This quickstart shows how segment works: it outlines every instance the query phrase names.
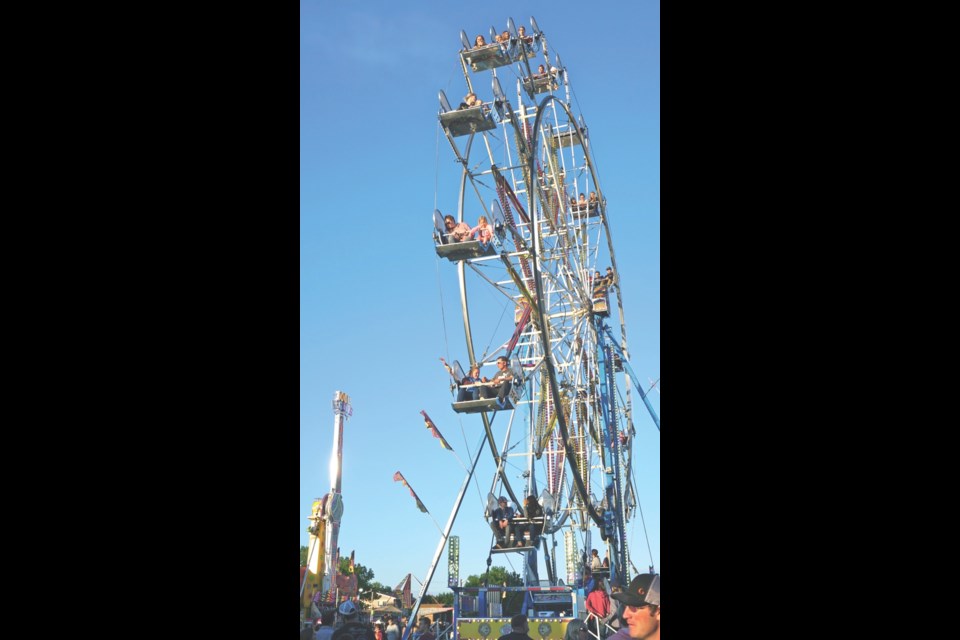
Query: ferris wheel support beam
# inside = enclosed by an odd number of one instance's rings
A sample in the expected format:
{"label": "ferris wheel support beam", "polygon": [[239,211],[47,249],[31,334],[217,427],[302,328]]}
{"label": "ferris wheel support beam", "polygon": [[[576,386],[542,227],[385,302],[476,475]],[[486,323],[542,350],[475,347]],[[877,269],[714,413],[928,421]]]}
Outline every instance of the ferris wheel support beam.
{"label": "ferris wheel support beam", "polygon": [[611,344],[621,357],[621,361],[625,370],[629,374],[629,378],[633,381],[635,386],[650,414],[659,432],[660,430],[660,421],[658,415],[650,403],[647,394],[639,383],[639,379],[635,374],[627,361],[625,351],[618,345],[607,327],[603,327],[603,331],[610,337]]}
{"label": "ferris wheel support beam", "polygon": [[[603,421],[603,440],[601,449],[604,455],[604,471],[606,478],[605,492],[607,507],[604,513],[604,525],[600,528],[605,532],[604,539],[612,538],[614,552],[611,559],[611,579],[615,575],[618,565],[623,568],[627,564],[626,543],[625,509],[621,479],[623,470],[620,465],[620,441],[616,431],[617,414],[613,407],[614,372],[612,364],[612,348],[605,343],[602,321],[601,317],[595,315],[592,327],[596,337],[598,374],[601,398],[600,403]],[[612,525],[612,532],[608,525]]]}
{"label": "ferris wheel support beam", "polygon": [[402,640],[408,640],[412,631],[416,624],[418,614],[424,595],[427,591],[436,569],[440,561],[443,550],[450,536],[451,530],[460,508],[482,451],[482,447],[478,447],[477,453],[469,470],[464,479],[454,505],[442,534],[432,562],[410,614],[408,625],[402,632]]}
{"label": "ferris wheel support beam", "polygon": [[[527,190],[529,215],[531,220],[533,244],[531,251],[535,289],[540,302],[535,308],[543,342],[544,354],[551,354],[544,359],[551,394],[557,401],[561,398],[547,324],[544,313],[543,282],[540,266],[541,231],[539,221],[536,214],[537,200],[534,184],[536,154],[532,152],[528,154],[525,182],[532,187]],[[604,524],[603,518],[590,501],[590,497],[573,456],[566,456],[573,480],[587,513],[597,526],[602,528]],[[536,150],[541,119],[547,105],[551,100],[559,103],[572,123],[576,121],[566,104],[551,95],[543,99],[537,111],[532,133],[531,149]],[[562,410],[556,412],[557,425],[564,443],[570,443],[570,438],[564,413]],[[578,127],[574,131],[583,143],[583,137]]]}

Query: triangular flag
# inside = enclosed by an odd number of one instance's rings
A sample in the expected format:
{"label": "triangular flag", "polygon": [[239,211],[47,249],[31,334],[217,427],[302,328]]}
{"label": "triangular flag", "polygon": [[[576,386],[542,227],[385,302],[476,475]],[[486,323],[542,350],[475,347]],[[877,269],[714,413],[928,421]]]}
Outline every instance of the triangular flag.
{"label": "triangular flag", "polygon": [[412,608],[413,602],[411,587],[411,574],[408,574],[404,582],[401,598],[401,603],[404,608]]}
{"label": "triangular flag", "polygon": [[401,599],[401,604],[404,608],[408,608],[412,607],[413,602],[411,586],[411,574],[408,574],[393,590],[395,595]]}
{"label": "triangular flag", "polygon": [[453,452],[452,448],[439,431],[436,426],[424,410],[421,410],[421,414],[423,415],[426,427],[430,430],[434,438],[439,439],[442,447]]}
{"label": "triangular flag", "polygon": [[416,501],[419,510],[424,513],[428,513],[428,511],[415,492],[403,476],[400,471],[396,471],[393,477],[394,481],[402,482],[403,485],[408,488],[409,491]]}

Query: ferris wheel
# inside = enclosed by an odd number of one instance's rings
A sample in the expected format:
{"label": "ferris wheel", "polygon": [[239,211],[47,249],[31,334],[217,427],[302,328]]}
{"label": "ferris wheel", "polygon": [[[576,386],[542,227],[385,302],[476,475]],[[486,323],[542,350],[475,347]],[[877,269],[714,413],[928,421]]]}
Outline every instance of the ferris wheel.
{"label": "ferris wheel", "polygon": [[588,550],[596,533],[608,546],[611,574],[626,584],[631,564],[626,531],[637,506],[631,481],[631,445],[634,432],[633,390],[638,391],[659,429],[659,420],[630,368],[625,320],[608,207],[591,152],[589,131],[583,118],[572,110],[570,80],[558,56],[549,50],[546,37],[531,16],[529,35],[517,29],[511,17],[507,25],[508,38],[499,39],[491,27],[489,44],[461,33],[463,49],[458,53],[469,98],[456,109],[441,90],[439,124],[459,164],[459,189],[454,222],[478,228],[472,237],[456,242],[440,210],[433,211],[436,254],[457,270],[466,351],[463,363],[455,362],[451,373],[460,381],[474,364],[485,374],[498,358],[505,357],[514,380],[507,393],[494,397],[458,397],[451,409],[481,420],[495,467],[485,515],[495,509],[495,494],[507,494],[516,506],[533,494],[544,510],[543,537],[562,534],[566,553],[565,573],[560,571],[546,544],[522,540],[505,551],[527,553],[528,575],[537,575],[537,549],[542,547],[551,584],[562,576],[569,582],[578,570],[579,549]]}

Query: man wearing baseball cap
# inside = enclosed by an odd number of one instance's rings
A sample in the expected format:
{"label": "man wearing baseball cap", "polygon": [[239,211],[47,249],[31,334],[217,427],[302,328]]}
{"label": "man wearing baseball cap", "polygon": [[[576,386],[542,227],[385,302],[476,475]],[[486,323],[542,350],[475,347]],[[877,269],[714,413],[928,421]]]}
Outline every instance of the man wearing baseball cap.
{"label": "man wearing baseball cap", "polygon": [[339,606],[338,610],[344,622],[342,626],[335,630],[330,640],[375,640],[375,636],[373,631],[369,624],[364,624],[359,622],[358,609],[352,600],[346,600]]}
{"label": "man wearing baseball cap", "polygon": [[[513,524],[514,510],[508,504],[506,496],[500,496],[498,500],[498,508],[492,510],[490,526],[495,534],[497,541],[496,548],[509,548],[511,529]],[[517,546],[522,546],[522,543],[518,542]]]}
{"label": "man wearing baseball cap", "polygon": [[659,640],[660,608],[660,574],[640,574],[632,580],[628,588],[622,592],[613,594],[612,598],[626,605],[622,615],[628,627],[611,636],[608,640],[623,640],[627,637],[637,640]]}

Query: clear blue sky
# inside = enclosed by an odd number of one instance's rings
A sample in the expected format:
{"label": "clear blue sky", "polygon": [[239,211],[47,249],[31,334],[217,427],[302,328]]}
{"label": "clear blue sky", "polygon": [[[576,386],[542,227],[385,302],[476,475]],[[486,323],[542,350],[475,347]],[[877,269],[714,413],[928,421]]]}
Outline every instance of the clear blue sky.
{"label": "clear blue sky", "polygon": [[[357,562],[374,570],[375,579],[392,587],[409,572],[423,580],[441,536],[432,519],[419,511],[406,489],[391,478],[401,470],[441,528],[446,522],[465,473],[454,455],[441,447],[424,427],[419,411],[425,409],[464,462],[477,449],[482,428],[479,416],[461,416],[451,411],[448,378],[437,357],[464,359],[465,350],[453,264],[437,259],[431,239],[433,209],[454,210],[458,173],[449,144],[437,132],[437,91],[443,89],[455,104],[466,91],[458,60],[461,28],[470,36],[506,28],[507,17],[528,28],[531,14],[568,70],[575,110],[585,117],[613,232],[633,369],[642,380],[660,378],[660,1],[615,2],[399,2],[376,0],[360,3],[300,0],[300,508],[297,514],[301,545],[308,544],[307,521],[313,499],[328,492],[334,418],[331,403],[336,389],[350,394],[354,412],[344,431],[342,486],[344,511],[338,543],[345,558],[355,549]],[[647,531],[636,516],[627,527],[633,562],[643,572],[651,562],[660,570],[660,434],[635,396],[634,476]],[[493,476],[491,457],[485,451],[452,532],[461,538],[461,578],[484,572],[490,536],[481,503]],[[428,593],[447,591],[446,552]],[[517,554],[494,556],[494,563],[521,572]],[[489,72],[476,85],[481,98],[490,101]],[[505,336],[479,336],[478,342],[507,340]],[[649,394],[659,413],[659,393]]]}

